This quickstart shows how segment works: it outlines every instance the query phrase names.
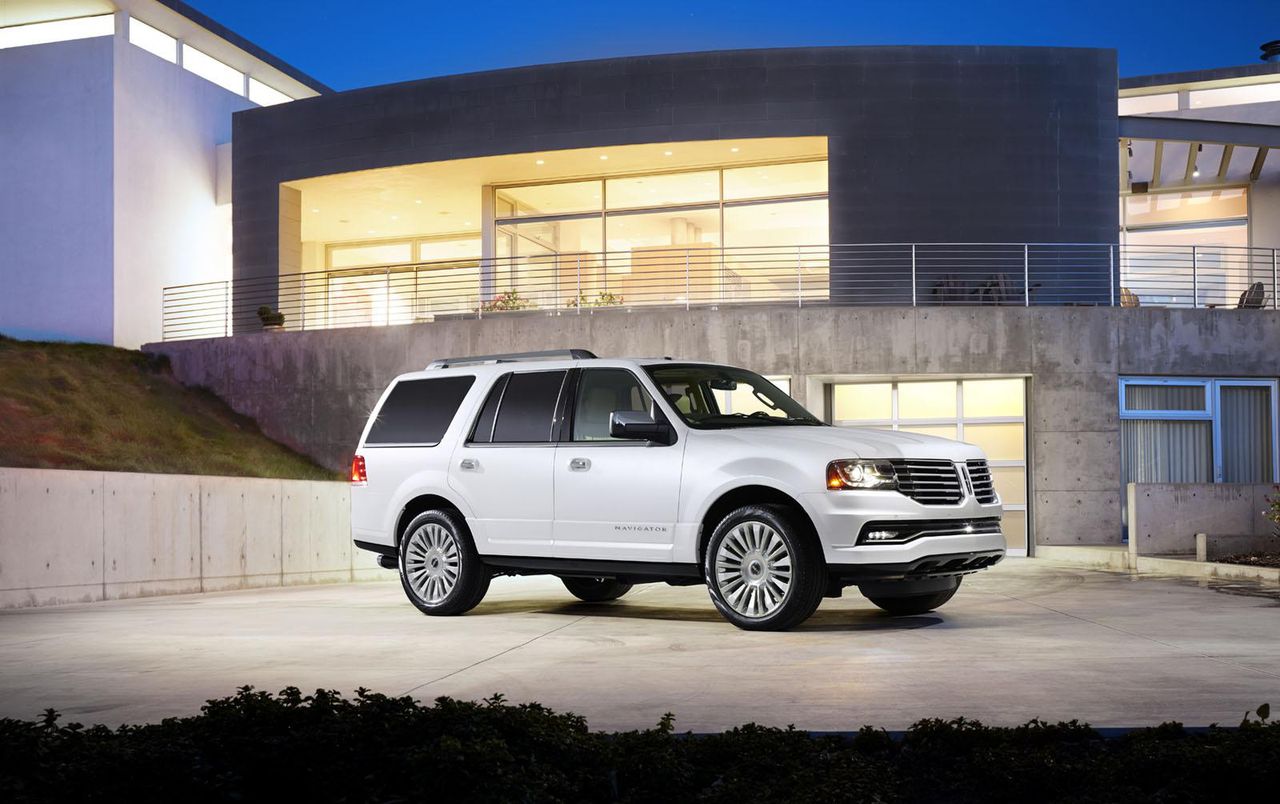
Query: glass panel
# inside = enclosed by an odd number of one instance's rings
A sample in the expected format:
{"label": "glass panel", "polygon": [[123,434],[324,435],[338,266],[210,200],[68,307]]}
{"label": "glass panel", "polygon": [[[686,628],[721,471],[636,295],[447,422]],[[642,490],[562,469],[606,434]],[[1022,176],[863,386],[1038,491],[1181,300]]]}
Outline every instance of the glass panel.
{"label": "glass panel", "polygon": [[415,272],[410,271],[389,275],[381,272],[328,276],[327,296],[324,306],[325,325],[331,327],[354,326],[377,326],[406,323],[413,321],[413,296]]}
{"label": "glass panel", "polygon": [[964,428],[964,441],[981,447],[990,460],[1023,460],[1025,456],[1025,426],[1021,423],[1011,424],[967,424]]}
{"label": "glass panel", "polygon": [[602,206],[602,181],[594,180],[522,187],[510,187],[497,191],[498,208],[510,210],[507,214],[517,217],[537,216],[600,210]]}
{"label": "glass panel", "polygon": [[[766,404],[756,396],[753,389],[741,383],[738,388],[730,392],[722,391],[713,391],[723,413],[737,413],[750,414],[755,412],[776,413],[776,409]],[[772,383],[785,393],[790,394],[790,377],[784,378],[765,377]]]}
{"label": "glass panel", "polygon": [[129,42],[172,63],[177,63],[177,40],[173,37],[130,16],[129,21]]}
{"label": "glass panel", "polygon": [[244,74],[183,42],[182,49],[182,64],[183,68],[238,95],[244,95]]}
{"label": "glass panel", "polygon": [[479,264],[474,264],[455,266],[433,267],[417,271],[416,309],[417,319],[428,319],[435,315],[474,312],[479,305],[480,275]]}
{"label": "glass panel", "polygon": [[1026,503],[1026,467],[990,467],[996,491],[1003,503],[1013,505],[1021,505]]}
{"label": "glass panel", "polygon": [[852,421],[872,419],[887,420],[892,417],[892,383],[870,383],[868,384],[836,384],[833,389],[833,420],[837,421],[848,420]]}
{"label": "glass panel", "polygon": [[826,193],[828,189],[828,161],[816,161],[802,163],[782,164],[730,169],[724,170],[724,196],[726,200],[735,200]]}
{"label": "glass panel", "polygon": [[496,443],[538,443],[550,441],[555,408],[566,371],[553,371],[549,372],[518,373],[511,376],[498,413],[492,440]]}
{"label": "glass panel", "polygon": [[900,383],[898,387],[898,410],[900,419],[934,419],[955,418],[957,414],[956,393],[956,381],[933,381]]}
{"label": "glass panel", "polygon": [[720,265],[719,208],[628,214],[613,213],[607,217],[608,281],[610,292],[620,293],[627,303],[682,303],[689,299],[695,301],[713,301],[719,299],[721,276]]}
{"label": "glass panel", "polygon": [[954,440],[957,438],[957,428],[954,426],[900,426],[899,431],[939,437]]}
{"label": "glass panel", "polygon": [[720,196],[719,171],[698,172],[642,176],[613,179],[607,181],[607,205],[610,210],[645,207],[668,206],[718,202]]}
{"label": "glass panel", "polygon": [[1001,523],[1001,528],[1005,536],[1007,549],[1025,551],[1027,544],[1027,513],[1023,511],[1005,511]]}
{"label": "glass panel", "polygon": [[1125,482],[1150,483],[1207,483],[1213,481],[1212,422],[1206,421],[1121,420],[1122,455],[1122,471]]}
{"label": "glass panel", "polygon": [[1273,481],[1273,458],[1272,454],[1273,432],[1271,389],[1263,386],[1233,386],[1221,385],[1220,390],[1220,430],[1222,442],[1222,457],[1223,483],[1263,483]]}
{"label": "glass panel", "polygon": [[807,299],[827,298],[828,294],[829,238],[827,200],[817,200],[751,204],[725,207],[724,212],[725,238],[725,300],[750,301],[755,298],[794,298],[798,291]]}
{"label": "glass panel", "polygon": [[963,399],[964,417],[969,418],[1002,417],[1022,417],[1024,413],[1024,380],[1020,378],[1010,379],[978,380],[968,380],[963,382]]}
{"label": "glass panel", "polygon": [[429,240],[420,242],[418,246],[418,260],[423,262],[476,259],[481,258],[481,240],[479,236],[471,237]]}
{"label": "glass panel", "polygon": [[1248,213],[1246,191],[1242,188],[1182,193],[1151,193],[1126,196],[1124,200],[1125,222],[1126,227],[1158,225],[1196,221],[1207,221],[1231,218],[1246,218]]}
{"label": "glass panel", "polygon": [[366,444],[395,444],[399,443],[436,444],[444,434],[475,379],[472,375],[424,380],[413,380],[397,383],[380,409],[366,440]]}
{"label": "glass panel", "polygon": [[[1248,250],[1248,225],[1243,222],[1188,228],[1166,228],[1129,232],[1126,236],[1127,245],[1122,254],[1122,287],[1135,297],[1129,305],[1191,306],[1193,302],[1200,306],[1235,306],[1243,304],[1242,294],[1256,283],[1261,283],[1255,292],[1263,293],[1271,281],[1270,256],[1255,255]],[[1194,259],[1191,246],[1196,246]]]}
{"label": "glass panel", "polygon": [[622,369],[593,369],[584,372],[578,389],[573,417],[573,441],[616,441],[610,434],[610,418],[613,411],[636,411],[650,413],[652,400],[635,376],[629,371]]}
{"label": "glass panel", "polygon": [[1178,107],[1178,93],[1161,93],[1160,94],[1119,98],[1118,103],[1118,115],[1123,116],[1176,111]]}
{"label": "glass panel", "polygon": [[1259,103],[1268,103],[1280,101],[1280,82],[1200,90],[1189,92],[1189,102],[1192,109]]}
{"label": "glass panel", "polygon": [[1131,411],[1200,411],[1207,412],[1207,387],[1203,385],[1145,385],[1127,384],[1124,388],[1125,409]]}
{"label": "glass panel", "polygon": [[500,291],[515,291],[519,296],[511,297],[513,304],[535,305],[541,308],[573,307],[581,303],[589,307],[623,303],[617,282],[610,284],[600,253],[602,249],[601,218],[594,217],[504,225],[499,228],[499,243],[506,242],[514,247],[514,253],[499,253],[514,258],[498,264],[496,285]]}
{"label": "glass panel", "polygon": [[251,101],[261,106],[270,106],[290,102],[293,98],[251,77],[248,80],[248,96]]}
{"label": "glass panel", "polygon": [[115,30],[115,17],[113,13],[95,16],[66,19],[0,28],[0,49],[113,35]]}
{"label": "glass panel", "polygon": [[376,265],[391,265],[408,263],[413,261],[411,242],[401,242],[345,246],[331,246],[328,250],[329,268],[343,268]]}

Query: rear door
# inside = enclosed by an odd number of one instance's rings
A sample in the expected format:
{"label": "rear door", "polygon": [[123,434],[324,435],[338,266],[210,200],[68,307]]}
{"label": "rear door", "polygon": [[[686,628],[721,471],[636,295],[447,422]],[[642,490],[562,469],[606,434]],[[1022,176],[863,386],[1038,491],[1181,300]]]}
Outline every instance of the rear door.
{"label": "rear door", "polygon": [[555,556],[569,558],[658,562],[672,562],[684,446],[683,440],[671,445],[612,438],[609,434],[609,416],[614,411],[656,412],[649,392],[634,373],[624,368],[582,368],[570,398],[571,404],[562,440],[555,452]]}
{"label": "rear door", "polygon": [[469,504],[473,513],[471,524],[478,551],[483,555],[548,556],[552,554],[554,432],[558,427],[557,412],[568,372],[564,370],[513,372],[500,377],[490,391],[467,438],[454,450],[449,483]]}

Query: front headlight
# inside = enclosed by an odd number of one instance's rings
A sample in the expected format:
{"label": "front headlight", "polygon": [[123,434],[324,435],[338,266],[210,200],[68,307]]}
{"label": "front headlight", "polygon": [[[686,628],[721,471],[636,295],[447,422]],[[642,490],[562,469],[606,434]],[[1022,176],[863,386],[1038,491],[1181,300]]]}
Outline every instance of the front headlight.
{"label": "front headlight", "polygon": [[827,468],[827,488],[832,490],[849,489],[874,490],[896,490],[898,486],[895,469],[890,462],[883,460],[868,460],[847,459],[830,462]]}

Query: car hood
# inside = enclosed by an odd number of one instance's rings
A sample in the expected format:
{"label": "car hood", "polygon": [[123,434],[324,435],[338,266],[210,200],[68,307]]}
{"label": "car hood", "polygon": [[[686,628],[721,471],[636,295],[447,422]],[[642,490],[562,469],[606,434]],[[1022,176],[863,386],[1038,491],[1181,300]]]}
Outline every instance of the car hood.
{"label": "car hood", "polygon": [[751,426],[747,427],[719,430],[694,431],[694,437],[755,446],[761,450],[776,451],[800,451],[829,460],[841,458],[928,458],[952,460],[980,459],[985,457],[981,449],[971,444],[932,436],[885,429],[805,426]]}

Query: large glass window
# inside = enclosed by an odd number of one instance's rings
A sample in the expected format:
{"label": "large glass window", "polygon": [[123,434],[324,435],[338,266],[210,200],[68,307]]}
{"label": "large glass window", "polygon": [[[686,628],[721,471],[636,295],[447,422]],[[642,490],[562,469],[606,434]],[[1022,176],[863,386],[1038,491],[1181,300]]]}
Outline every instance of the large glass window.
{"label": "large glass window", "polygon": [[1002,526],[1010,553],[1025,554],[1028,535],[1028,506],[1025,406],[1025,380],[1020,377],[1004,378],[855,383],[839,383],[830,387],[830,415],[832,423],[841,426],[889,429],[960,440],[980,446],[987,455],[995,486],[1005,510]]}
{"label": "large glass window", "polygon": [[1173,378],[1121,378],[1121,411],[1122,471],[1125,483],[1265,483],[1277,480],[1276,381],[1267,380],[1244,380]]}
{"label": "large glass window", "polygon": [[[536,307],[621,304],[714,303],[800,295],[813,299],[827,296],[828,239],[827,160],[687,171],[499,188],[495,193],[498,289]],[[565,294],[570,283],[576,293]]]}

